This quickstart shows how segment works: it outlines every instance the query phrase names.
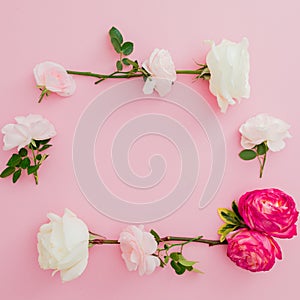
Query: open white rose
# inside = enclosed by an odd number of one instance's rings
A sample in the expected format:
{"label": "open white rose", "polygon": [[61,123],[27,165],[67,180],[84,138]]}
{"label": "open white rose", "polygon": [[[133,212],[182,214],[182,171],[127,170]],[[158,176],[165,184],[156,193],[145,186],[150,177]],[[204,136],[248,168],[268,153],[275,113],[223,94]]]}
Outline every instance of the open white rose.
{"label": "open white rose", "polygon": [[60,217],[55,214],[51,213],[47,215],[50,221],[50,222],[41,226],[37,236],[38,240],[38,249],[39,255],[38,259],[40,267],[43,269],[54,269],[53,275],[58,271],[60,271],[61,278],[63,282],[69,281],[76,278],[81,275],[87,266],[88,257],[89,232],[86,225],[82,220],[78,219],[74,213],[67,209],[66,209],[63,217]]}
{"label": "open white rose", "polygon": [[143,90],[144,94],[152,94],[154,89],[158,92],[161,97],[165,96],[171,89],[172,84],[176,81],[176,72],[174,64],[172,59],[168,51],[163,49],[156,49],[152,53],[149,59],[146,60],[142,65],[143,67],[151,76],[147,78]]}
{"label": "open white rose", "polygon": [[271,116],[267,114],[260,114],[251,118],[243,124],[241,126],[239,130],[241,134],[241,145],[246,149],[250,149],[264,142],[266,142],[269,149],[274,152],[279,151],[285,147],[284,138],[290,138],[291,136],[288,130],[290,127],[290,125],[279,119]]}
{"label": "open white rose", "polygon": [[151,233],[145,231],[143,225],[137,226],[131,225],[121,232],[119,240],[123,258],[129,271],[134,271],[138,269],[139,275],[150,274],[160,265],[160,261],[158,257],[152,255],[157,249],[157,243]]}
{"label": "open white rose", "polygon": [[5,125],[2,129],[2,133],[4,134],[3,140],[4,144],[3,150],[9,150],[15,147],[18,147],[18,150],[23,147],[27,146],[33,140],[43,140],[51,138],[56,135],[55,127],[46,119],[45,119],[40,115],[29,114],[27,117],[21,116],[15,118],[17,124],[9,124]]}
{"label": "open white rose", "polygon": [[75,91],[76,87],[75,82],[72,76],[68,74],[64,68],[60,65],[56,63],[47,61],[37,64],[34,68],[33,72],[38,87],[45,88],[49,91],[54,92],[61,96],[68,96],[72,95]]}
{"label": "open white rose", "polygon": [[227,109],[228,105],[234,105],[236,100],[240,101],[241,98],[249,98],[250,94],[249,75],[250,64],[249,64],[248,41],[245,37],[240,43],[235,43],[224,39],[218,46],[212,41],[211,49],[207,55],[206,60],[207,65],[210,71],[211,76],[209,82],[209,88],[212,94],[216,95],[221,112],[225,113]]}

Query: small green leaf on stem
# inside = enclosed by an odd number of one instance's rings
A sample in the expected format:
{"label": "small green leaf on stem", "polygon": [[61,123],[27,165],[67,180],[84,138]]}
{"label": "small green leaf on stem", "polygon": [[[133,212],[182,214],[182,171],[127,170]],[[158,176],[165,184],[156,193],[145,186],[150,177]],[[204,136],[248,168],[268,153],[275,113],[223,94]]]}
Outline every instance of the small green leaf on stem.
{"label": "small green leaf on stem", "polygon": [[53,146],[49,144],[45,144],[47,145],[43,145],[40,149],[37,150],[40,152],[41,152]]}
{"label": "small green leaf on stem", "polygon": [[10,166],[8,167],[2,171],[2,173],[0,175],[1,178],[4,178],[9,176],[15,172],[15,167],[12,167]]}
{"label": "small green leaf on stem", "polygon": [[170,258],[175,261],[179,261],[180,256],[178,252],[174,252],[170,254]]}
{"label": "small green leaf on stem", "polygon": [[29,166],[27,169],[28,176],[29,175],[34,173],[37,172],[38,168],[39,170],[39,165],[35,165],[33,166]]}
{"label": "small green leaf on stem", "polygon": [[122,71],[123,67],[122,63],[119,59],[116,63],[116,67],[118,71]]}
{"label": "small green leaf on stem", "polygon": [[128,61],[131,61],[127,58],[123,58],[122,61],[123,64],[127,66],[131,65],[132,64]]}
{"label": "small green leaf on stem", "polygon": [[248,149],[241,151],[239,154],[240,158],[244,160],[251,160],[255,159],[257,155],[256,152],[250,149]]}
{"label": "small green leaf on stem", "polygon": [[158,245],[160,242],[160,237],[157,232],[156,232],[152,229],[151,229],[150,233],[153,235]]}
{"label": "small green leaf on stem", "polygon": [[117,39],[113,38],[111,38],[111,42],[114,48],[117,53],[121,53],[121,45]]}
{"label": "small green leaf on stem", "polygon": [[14,182],[12,183],[16,183],[19,178],[20,178],[21,174],[21,169],[18,169],[18,170],[14,172],[12,181]]}
{"label": "small green leaf on stem", "polygon": [[122,53],[127,56],[131,54],[133,51],[133,49],[134,47],[132,42],[126,42],[122,45],[121,49]]}
{"label": "small green leaf on stem", "polygon": [[240,220],[243,221],[243,219],[238,210],[238,207],[235,201],[233,201],[232,204],[232,209],[233,211]]}
{"label": "small green leaf on stem", "polygon": [[51,139],[50,137],[49,139],[41,140],[38,142],[42,145],[48,144]]}
{"label": "small green leaf on stem", "polygon": [[259,155],[263,155],[268,151],[268,147],[267,146],[264,142],[256,146],[257,148],[257,152]]}
{"label": "small green leaf on stem", "polygon": [[19,154],[21,157],[25,157],[29,154],[28,153],[27,149],[23,148],[22,147],[19,151]]}
{"label": "small green leaf on stem", "polygon": [[30,165],[30,159],[27,157],[25,158],[21,161],[20,166],[22,169],[27,169]]}
{"label": "small green leaf on stem", "polygon": [[186,260],[181,254],[181,256],[178,261],[180,264],[186,267],[194,267],[192,266],[198,262],[195,261],[190,261]]}
{"label": "small green leaf on stem", "polygon": [[17,154],[13,154],[7,163],[7,166],[11,167],[15,167],[19,165],[21,161],[22,160],[21,155]]}
{"label": "small green leaf on stem", "polygon": [[228,224],[224,224],[219,228],[218,233],[220,236],[220,242],[222,242],[226,240],[226,236],[231,232],[234,231],[239,228],[239,225]]}
{"label": "small green leaf on stem", "polygon": [[40,161],[42,159],[42,155],[40,154],[39,153],[36,157],[36,159]]}
{"label": "small green leaf on stem", "polygon": [[219,208],[218,211],[218,213],[220,217],[225,223],[234,225],[238,225],[242,222],[240,220],[234,212],[225,208]]}
{"label": "small green leaf on stem", "polygon": [[120,45],[123,43],[123,37],[121,33],[116,27],[112,27],[109,31],[110,38],[113,39],[117,40]]}
{"label": "small green leaf on stem", "polygon": [[176,274],[181,275],[185,272],[186,268],[179,263],[174,261],[173,259],[170,264],[171,264],[171,267],[175,270]]}

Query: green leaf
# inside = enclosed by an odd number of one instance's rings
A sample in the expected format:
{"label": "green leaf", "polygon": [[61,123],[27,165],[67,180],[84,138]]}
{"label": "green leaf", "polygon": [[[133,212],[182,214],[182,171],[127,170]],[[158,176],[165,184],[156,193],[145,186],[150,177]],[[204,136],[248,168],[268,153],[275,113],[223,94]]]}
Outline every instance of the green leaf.
{"label": "green leaf", "polygon": [[170,264],[171,264],[172,268],[175,270],[176,274],[181,275],[185,272],[186,268],[180,264],[176,262],[173,259]]}
{"label": "green leaf", "polygon": [[39,149],[37,150],[40,152],[41,152],[53,146],[49,144],[47,144],[45,145]]}
{"label": "green leaf", "polygon": [[28,176],[29,175],[34,173],[39,169],[39,165],[35,165],[33,166],[29,166],[27,169]]}
{"label": "green leaf", "polygon": [[123,58],[122,61],[123,64],[127,66],[131,65],[128,58]]}
{"label": "green leaf", "polygon": [[192,268],[194,269],[192,271],[196,273],[203,274],[204,274],[202,271],[196,268]]}
{"label": "green leaf", "polygon": [[25,169],[29,167],[30,165],[30,159],[27,157],[25,158],[21,161],[20,166],[22,169]]}
{"label": "green leaf", "polygon": [[257,155],[256,152],[250,149],[248,149],[241,151],[239,154],[240,158],[244,160],[251,160],[255,159]]}
{"label": "green leaf", "polygon": [[7,166],[11,167],[15,167],[20,164],[20,163],[22,159],[20,155],[18,154],[13,154],[7,163]]}
{"label": "green leaf", "polygon": [[235,201],[233,201],[232,204],[232,209],[233,211],[239,219],[243,222],[243,219],[238,210],[238,207]]}
{"label": "green leaf", "polygon": [[116,27],[112,27],[109,31],[110,38],[113,39],[117,40],[120,45],[123,43],[123,37],[121,33]]}
{"label": "green leaf", "polygon": [[111,42],[114,48],[117,53],[121,53],[121,45],[117,39],[113,38],[112,37]]}
{"label": "green leaf", "polygon": [[14,182],[12,183],[16,183],[19,178],[20,178],[21,174],[21,169],[18,169],[18,170],[14,172],[12,181]]}
{"label": "green leaf", "polygon": [[268,148],[266,144],[264,143],[260,143],[262,144],[257,145],[257,153],[260,155],[264,155],[268,150]]}
{"label": "green leaf", "polygon": [[183,256],[181,256],[178,261],[180,264],[186,267],[191,267],[198,262],[194,261],[190,261],[186,260]]}
{"label": "green leaf", "polygon": [[241,223],[240,220],[233,211],[229,210],[225,208],[219,208],[218,211],[218,213],[220,217],[225,223],[235,225],[239,225]]}
{"label": "green leaf", "polygon": [[152,235],[153,235],[157,243],[158,245],[160,241],[160,237],[157,232],[155,232],[152,228],[150,232]]}
{"label": "green leaf", "polygon": [[38,141],[32,140],[30,144],[28,146],[29,149],[36,150],[39,146],[39,145]]}
{"label": "green leaf", "polygon": [[133,51],[133,49],[134,47],[132,42],[126,42],[122,45],[121,49],[122,53],[127,56],[131,54]]}
{"label": "green leaf", "polygon": [[118,71],[122,71],[123,67],[122,63],[119,59],[116,63],[116,67]]}
{"label": "green leaf", "polygon": [[226,237],[229,233],[238,229],[239,227],[239,225],[225,224],[223,225],[219,228],[218,233],[220,236],[220,242],[223,242],[226,238]]}
{"label": "green leaf", "polygon": [[170,254],[170,258],[175,261],[178,261],[180,257],[179,254],[180,253],[174,252]]}
{"label": "green leaf", "polygon": [[51,139],[50,137],[49,139],[41,140],[38,142],[42,145],[48,144]]}
{"label": "green leaf", "polygon": [[164,262],[166,265],[169,261],[170,257],[169,256],[165,256],[164,258]]}
{"label": "green leaf", "polygon": [[10,167],[10,166],[8,167],[2,171],[2,173],[0,175],[1,178],[4,178],[9,176],[13,173],[15,172],[15,167]]}
{"label": "green leaf", "polygon": [[37,160],[41,160],[42,159],[42,155],[40,154],[39,153],[36,157]]}
{"label": "green leaf", "polygon": [[139,65],[137,61],[133,61],[127,58],[123,58],[122,60],[123,64],[129,66],[127,65],[132,65],[134,69],[138,69]]}
{"label": "green leaf", "polygon": [[19,151],[19,155],[22,157],[23,157],[27,156],[28,152],[27,149],[23,148],[22,147]]}

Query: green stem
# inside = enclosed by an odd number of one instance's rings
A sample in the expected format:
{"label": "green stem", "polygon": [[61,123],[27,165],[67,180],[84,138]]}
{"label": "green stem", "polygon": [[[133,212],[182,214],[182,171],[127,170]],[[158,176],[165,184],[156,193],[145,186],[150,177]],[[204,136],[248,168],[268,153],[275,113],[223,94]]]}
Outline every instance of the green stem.
{"label": "green stem", "polygon": [[[36,156],[34,150],[31,148],[32,153],[33,157],[34,164],[36,167],[37,163]],[[34,173],[33,173],[36,185],[38,185],[38,175],[36,170]]]}
{"label": "green stem", "polygon": [[195,70],[176,70],[176,74],[194,74],[198,75],[202,73],[203,70],[199,69]]}
{"label": "green stem", "polygon": [[263,157],[262,162],[261,160],[258,156],[258,158],[260,166],[260,173],[259,178],[262,178],[264,168],[266,161],[266,154],[268,153],[265,153]]}
{"label": "green stem", "polygon": [[[96,84],[106,79],[112,78],[116,79],[121,78],[131,78],[136,77],[151,76],[142,68],[138,68],[135,72],[129,71],[128,72],[116,71],[110,74],[102,74],[90,72],[75,71],[71,70],[67,70],[68,74],[84,76],[99,78],[100,80],[94,83]],[[204,65],[200,68],[195,70],[176,70],[177,75],[178,74],[192,74],[201,76],[199,78],[210,75],[209,71],[206,65]]]}
{"label": "green stem", "polygon": [[[68,75],[69,74],[85,76],[98,78],[102,79],[115,78],[125,78],[138,77],[142,77],[143,75],[144,74],[139,74],[127,72],[115,72],[111,74],[101,74],[89,72],[85,72],[77,71],[67,70]],[[116,74],[120,74],[121,75],[116,75]]]}
{"label": "green stem", "polygon": [[[160,239],[160,242],[173,242],[171,241],[183,242],[184,245],[192,242],[208,244],[209,246],[222,245],[227,244],[227,241],[219,242],[221,241],[217,240],[204,239],[200,237],[193,238],[189,237],[181,237],[171,236],[167,236]],[[100,245],[105,244],[119,244],[121,243],[117,240],[101,239],[95,239],[88,242],[91,244],[96,244]],[[181,243],[182,244],[177,244],[180,246],[183,244]]]}
{"label": "green stem", "polygon": [[[192,238],[190,237],[184,237],[166,236],[168,237],[161,238],[160,241],[161,242],[176,241],[187,242],[183,244],[186,244],[192,242],[208,244],[210,246],[220,245],[227,244],[227,242],[226,241],[222,242],[219,241],[221,240],[216,240],[204,239],[201,237]],[[181,243],[180,245],[182,245]]]}

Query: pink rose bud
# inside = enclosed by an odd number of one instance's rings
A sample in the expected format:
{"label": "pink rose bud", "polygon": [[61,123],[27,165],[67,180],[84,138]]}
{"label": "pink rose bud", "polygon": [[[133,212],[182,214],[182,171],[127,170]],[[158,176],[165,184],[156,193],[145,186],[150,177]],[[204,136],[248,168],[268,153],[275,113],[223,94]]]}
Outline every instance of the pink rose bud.
{"label": "pink rose bud", "polygon": [[296,208],[295,202],[292,197],[277,189],[263,189],[261,190],[256,190],[246,193],[239,199],[238,208],[241,215],[245,222],[251,229],[266,233],[272,236],[282,238],[291,238],[297,234],[296,222],[299,214]]}
{"label": "pink rose bud", "polygon": [[275,258],[282,259],[281,251],[279,246],[273,238],[262,233],[244,228],[240,230],[229,233],[226,238],[228,242],[227,255],[238,266],[249,271],[254,272],[267,271],[271,269],[275,263]]}

